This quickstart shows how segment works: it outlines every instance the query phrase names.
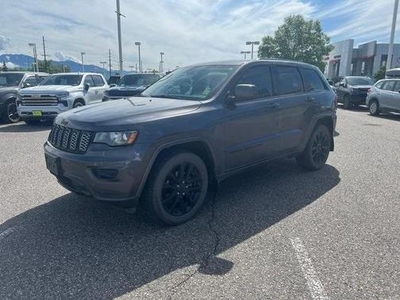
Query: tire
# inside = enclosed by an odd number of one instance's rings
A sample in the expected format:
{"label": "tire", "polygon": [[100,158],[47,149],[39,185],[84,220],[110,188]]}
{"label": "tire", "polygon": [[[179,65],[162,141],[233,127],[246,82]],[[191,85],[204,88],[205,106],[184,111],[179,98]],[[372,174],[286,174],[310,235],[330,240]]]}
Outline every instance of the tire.
{"label": "tire", "polygon": [[25,123],[29,125],[39,125],[41,122],[40,118],[39,120],[32,119],[28,119],[23,121],[25,122]]}
{"label": "tire", "polygon": [[181,224],[188,221],[199,211],[205,200],[208,189],[208,172],[206,167],[201,158],[194,154],[189,152],[175,151],[164,156],[160,159],[158,159],[147,181],[145,190],[140,200],[140,207],[147,217],[156,222],[166,225],[173,226]]}
{"label": "tire", "polygon": [[325,125],[319,124],[314,130],[310,137],[306,147],[301,155],[296,158],[298,164],[304,169],[313,171],[321,169],[325,164],[327,160],[331,146],[331,142],[332,138],[329,129]]}
{"label": "tire", "polygon": [[76,100],[73,105],[73,109],[74,108],[80,107],[85,105],[84,101],[82,100]]}
{"label": "tire", "polygon": [[352,106],[349,95],[344,95],[343,102],[343,107],[346,109],[350,109]]}
{"label": "tire", "polygon": [[12,100],[5,103],[5,107],[2,118],[5,123],[16,123],[20,121],[21,119],[17,112],[17,108],[16,105],[15,100]]}
{"label": "tire", "polygon": [[379,107],[379,103],[378,101],[374,99],[375,100],[371,100],[368,107],[369,109],[369,113],[374,116],[380,115],[379,114],[380,112]]}

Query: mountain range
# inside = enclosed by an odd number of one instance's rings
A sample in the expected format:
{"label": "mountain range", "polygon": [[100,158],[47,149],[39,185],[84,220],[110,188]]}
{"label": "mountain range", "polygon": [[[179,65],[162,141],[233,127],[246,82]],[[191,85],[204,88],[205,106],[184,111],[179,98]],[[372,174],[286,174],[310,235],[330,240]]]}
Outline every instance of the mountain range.
{"label": "mountain range", "polygon": [[[32,56],[21,54],[2,54],[0,57],[0,66],[3,62],[7,63],[11,63],[13,66],[27,69],[32,67],[34,60]],[[52,60],[52,64],[57,65],[65,65],[69,67],[72,72],[82,72],[82,64],[71,60],[61,61],[56,61]],[[95,65],[86,65],[85,63],[84,68],[85,72],[94,72],[104,74],[107,79],[110,75],[109,70]],[[114,74],[118,71],[112,70],[111,73]]]}

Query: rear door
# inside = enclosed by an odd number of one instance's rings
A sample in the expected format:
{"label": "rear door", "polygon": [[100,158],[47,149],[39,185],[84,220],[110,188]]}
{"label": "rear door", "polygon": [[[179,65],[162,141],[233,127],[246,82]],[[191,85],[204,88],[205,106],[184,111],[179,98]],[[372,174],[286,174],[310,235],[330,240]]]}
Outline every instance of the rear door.
{"label": "rear door", "polygon": [[108,86],[105,81],[101,75],[91,75],[94,83],[95,91],[95,101],[97,102],[101,102],[103,98],[104,94],[104,92],[108,87]]}
{"label": "rear door", "polygon": [[290,152],[299,146],[304,137],[305,132],[308,126],[305,121],[310,122],[307,118],[307,111],[312,110],[315,105],[314,101],[307,101],[311,99],[312,93],[305,93],[303,87],[303,82],[298,68],[290,65],[276,65],[273,72],[274,76],[274,84],[279,101],[281,113],[280,132],[280,142],[279,147],[281,152]]}
{"label": "rear door", "polygon": [[234,95],[234,87],[238,84],[250,84],[255,86],[259,94],[253,98],[235,102],[235,104],[226,106],[225,113],[225,151],[226,167],[227,171],[250,165],[264,160],[275,155],[279,150],[279,130],[280,118],[279,105],[276,98],[273,94],[271,70],[269,64],[261,64],[254,66],[250,66],[242,72],[238,79],[235,80],[230,94]]}

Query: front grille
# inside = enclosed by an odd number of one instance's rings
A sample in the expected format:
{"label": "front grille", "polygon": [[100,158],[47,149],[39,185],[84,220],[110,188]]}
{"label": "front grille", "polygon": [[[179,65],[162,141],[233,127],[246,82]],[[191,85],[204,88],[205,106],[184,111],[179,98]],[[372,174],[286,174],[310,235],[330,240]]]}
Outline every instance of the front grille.
{"label": "front grille", "polygon": [[53,124],[53,126],[49,136],[48,141],[55,147],[62,150],[70,152],[82,154],[86,152],[91,142],[94,135],[93,132],[79,130],[70,128],[57,124]]}
{"label": "front grille", "polygon": [[21,98],[21,104],[24,106],[57,106],[58,102],[58,100],[57,96],[53,95],[45,95],[47,94],[39,95],[31,94],[29,95],[23,95]]}

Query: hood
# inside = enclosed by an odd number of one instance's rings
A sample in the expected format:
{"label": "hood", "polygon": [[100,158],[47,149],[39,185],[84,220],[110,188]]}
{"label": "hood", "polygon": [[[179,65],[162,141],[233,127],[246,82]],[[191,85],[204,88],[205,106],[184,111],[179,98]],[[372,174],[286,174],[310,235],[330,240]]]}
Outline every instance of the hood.
{"label": "hood", "polygon": [[33,87],[27,88],[20,90],[19,94],[32,94],[30,93],[36,94],[44,92],[48,93],[49,92],[67,91],[70,92],[74,91],[83,90],[83,88],[79,86],[61,85],[47,85],[39,86],[41,85]]}
{"label": "hood", "polygon": [[178,115],[182,115],[193,111],[199,108],[202,102],[198,101],[164,98],[138,97],[124,98],[119,101],[109,101],[98,104],[85,106],[65,112],[57,116],[55,123],[68,122],[70,127],[93,131],[106,130],[110,127],[114,130],[128,130],[135,129],[135,125]]}
{"label": "hood", "polygon": [[18,87],[0,87],[0,95],[2,95],[12,92],[12,93],[16,93],[18,91]]}
{"label": "hood", "polygon": [[119,87],[114,87],[109,89],[105,91],[105,95],[112,96],[122,96],[120,97],[129,96],[134,96],[143,91],[148,87],[146,86],[121,86]]}

